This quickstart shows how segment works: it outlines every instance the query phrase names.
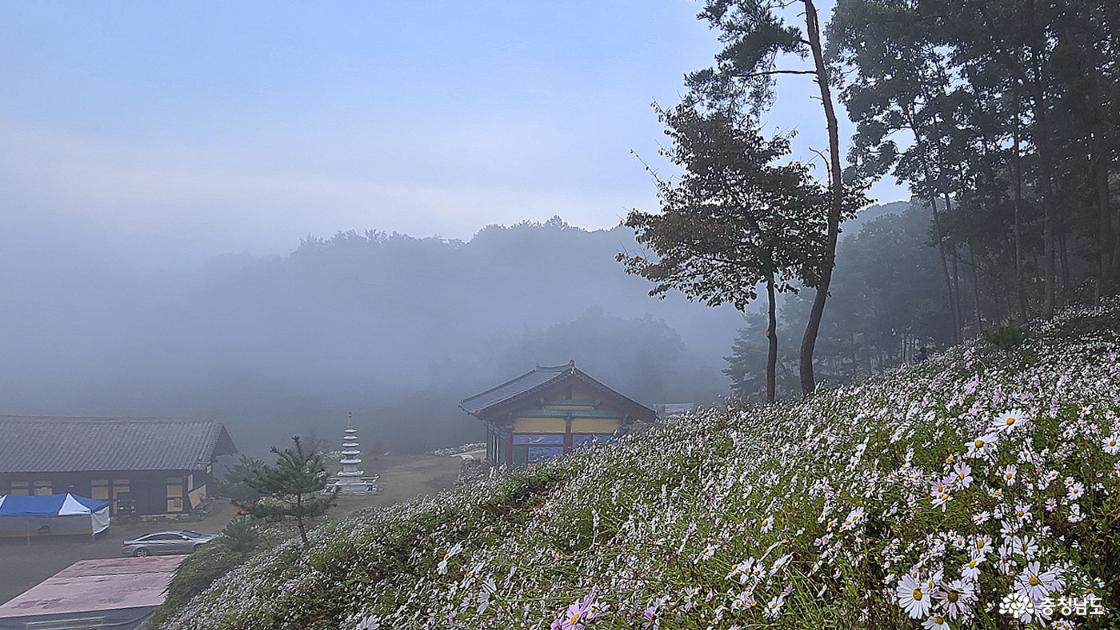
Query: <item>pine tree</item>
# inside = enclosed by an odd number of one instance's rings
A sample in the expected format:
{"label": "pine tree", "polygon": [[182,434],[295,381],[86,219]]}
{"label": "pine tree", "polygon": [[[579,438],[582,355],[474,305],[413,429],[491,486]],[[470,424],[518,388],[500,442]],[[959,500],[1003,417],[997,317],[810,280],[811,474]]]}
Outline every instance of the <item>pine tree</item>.
{"label": "pine tree", "polygon": [[331,494],[324,494],[328,476],[320,452],[302,447],[299,436],[293,436],[293,446],[281,451],[275,448],[271,451],[278,456],[275,465],[261,465],[254,468],[246,484],[264,496],[250,505],[242,505],[252,517],[279,520],[291,517],[295,518],[304,548],[308,547],[308,540],[305,519],[323,515],[333,506],[337,495],[337,488]]}
{"label": "pine tree", "polygon": [[[749,98],[748,108],[755,114],[773,105],[774,78],[781,75],[810,75],[816,82],[828,137],[828,203],[821,209],[826,227],[824,245],[815,275],[815,295],[802,339],[799,361],[802,393],[809,396],[816,387],[813,365],[813,357],[832,277],[841,222],[865,202],[861,186],[843,178],[837,119],[830,87],[832,80],[824,59],[819,16],[813,0],[801,0],[803,27],[786,23],[782,15],[791,2],[780,0],[708,0],[699,16],[719,31],[724,47],[716,56],[716,67],[696,72],[688,77],[692,87],[713,97],[730,93],[736,98],[745,93]],[[808,68],[778,68],[778,58],[810,58],[813,64]],[[728,91],[729,84],[737,89]]]}

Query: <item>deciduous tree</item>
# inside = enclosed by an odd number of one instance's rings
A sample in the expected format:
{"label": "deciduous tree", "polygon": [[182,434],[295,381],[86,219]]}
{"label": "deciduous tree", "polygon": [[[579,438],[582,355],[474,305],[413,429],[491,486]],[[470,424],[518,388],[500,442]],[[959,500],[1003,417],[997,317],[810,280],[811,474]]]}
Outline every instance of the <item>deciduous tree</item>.
{"label": "deciduous tree", "polygon": [[809,287],[818,283],[828,248],[824,208],[828,202],[826,193],[810,178],[807,167],[799,162],[776,163],[789,154],[789,142],[784,136],[765,140],[747,116],[743,116],[734,108],[705,108],[703,98],[692,95],[675,108],[658,111],[673,144],[664,153],[684,171],[676,182],[658,179],[660,213],[633,211],[625,223],[636,231],[638,241],[656,253],[656,259],[642,255],[618,255],[629,271],[655,282],[650,295],[662,295],[674,288],[710,306],[730,302],[741,311],[756,298],[759,284],[766,287],[768,318],[767,400],[774,400],[778,341],[776,329],[776,293],[794,289],[789,281],[797,279]]}

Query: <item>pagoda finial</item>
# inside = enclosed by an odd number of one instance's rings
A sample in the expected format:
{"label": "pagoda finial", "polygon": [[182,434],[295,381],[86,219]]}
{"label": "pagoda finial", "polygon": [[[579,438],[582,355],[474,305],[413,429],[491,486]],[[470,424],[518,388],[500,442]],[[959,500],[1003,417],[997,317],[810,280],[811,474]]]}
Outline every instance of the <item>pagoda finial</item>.
{"label": "pagoda finial", "polygon": [[352,412],[348,412],[347,416],[348,416],[347,428],[353,428],[352,416]]}

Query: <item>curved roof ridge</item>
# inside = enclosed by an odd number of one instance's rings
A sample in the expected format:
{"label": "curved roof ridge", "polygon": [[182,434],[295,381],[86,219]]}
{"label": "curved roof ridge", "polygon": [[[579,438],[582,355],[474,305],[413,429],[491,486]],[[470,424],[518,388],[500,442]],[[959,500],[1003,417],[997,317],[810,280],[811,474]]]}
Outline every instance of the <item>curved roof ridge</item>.
{"label": "curved roof ridge", "polygon": [[575,367],[575,361],[570,359],[567,363],[559,365],[553,366],[547,366],[536,364],[535,369],[545,371],[559,371]]}
{"label": "curved roof ridge", "polygon": [[556,383],[572,377],[582,378],[614,396],[641,410],[651,417],[655,416],[656,412],[648,407],[629,398],[576,368],[574,359],[567,363],[557,366],[542,366],[538,364],[533,370],[480,393],[462,400],[458,406],[466,413],[477,416],[489,409],[520,399],[549,387]]}

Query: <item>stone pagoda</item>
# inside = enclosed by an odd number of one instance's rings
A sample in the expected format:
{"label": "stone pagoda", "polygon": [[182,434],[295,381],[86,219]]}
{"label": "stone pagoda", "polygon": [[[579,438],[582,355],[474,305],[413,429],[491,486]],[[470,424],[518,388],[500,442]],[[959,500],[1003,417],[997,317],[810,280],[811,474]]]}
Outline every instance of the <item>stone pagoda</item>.
{"label": "stone pagoda", "polygon": [[377,490],[375,483],[376,479],[364,477],[364,471],[358,469],[362,462],[357,435],[357,430],[353,427],[352,414],[348,414],[348,420],[347,427],[344,431],[340,462],[342,468],[332,485],[328,485],[328,490],[336,489],[341,494],[376,494]]}

